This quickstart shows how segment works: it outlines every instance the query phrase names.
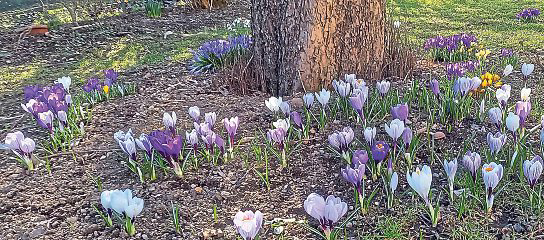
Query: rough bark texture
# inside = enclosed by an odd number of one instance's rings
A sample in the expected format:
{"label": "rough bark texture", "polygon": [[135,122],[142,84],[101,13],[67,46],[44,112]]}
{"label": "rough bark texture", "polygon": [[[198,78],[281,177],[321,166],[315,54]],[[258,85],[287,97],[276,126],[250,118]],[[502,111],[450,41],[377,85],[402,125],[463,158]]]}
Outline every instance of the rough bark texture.
{"label": "rough bark texture", "polygon": [[360,77],[368,79],[377,79],[381,77],[384,54],[384,39],[385,23],[384,18],[385,8],[383,0],[252,0],[252,26],[254,41],[254,53],[253,64],[255,77],[259,80],[261,87],[275,95],[286,95],[301,87],[308,91],[315,91],[324,86],[329,86],[332,80],[346,73],[356,73]]}

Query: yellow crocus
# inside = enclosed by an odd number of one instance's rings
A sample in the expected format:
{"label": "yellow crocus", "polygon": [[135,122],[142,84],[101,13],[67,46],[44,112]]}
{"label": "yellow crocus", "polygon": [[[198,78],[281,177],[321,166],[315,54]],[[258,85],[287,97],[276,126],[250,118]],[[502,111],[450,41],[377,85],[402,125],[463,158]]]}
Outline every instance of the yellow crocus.
{"label": "yellow crocus", "polygon": [[103,89],[106,94],[110,93],[109,92],[109,86],[105,85],[104,87],[103,85]]}

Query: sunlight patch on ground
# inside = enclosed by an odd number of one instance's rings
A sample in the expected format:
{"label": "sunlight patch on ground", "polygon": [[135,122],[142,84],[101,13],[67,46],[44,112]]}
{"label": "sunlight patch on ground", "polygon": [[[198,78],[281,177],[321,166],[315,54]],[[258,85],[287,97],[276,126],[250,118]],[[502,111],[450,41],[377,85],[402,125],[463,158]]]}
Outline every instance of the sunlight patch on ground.
{"label": "sunlight patch on ground", "polygon": [[37,74],[43,70],[43,65],[38,63],[30,63],[32,64],[21,65],[13,67],[8,66],[4,66],[0,67],[0,93],[9,90],[14,90],[14,88],[20,87],[23,82],[27,83],[28,79],[34,78]]}

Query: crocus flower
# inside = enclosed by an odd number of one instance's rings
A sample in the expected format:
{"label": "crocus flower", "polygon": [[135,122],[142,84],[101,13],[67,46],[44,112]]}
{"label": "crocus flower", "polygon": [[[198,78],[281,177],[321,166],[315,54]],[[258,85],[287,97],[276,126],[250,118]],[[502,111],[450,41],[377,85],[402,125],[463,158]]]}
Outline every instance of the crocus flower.
{"label": "crocus flower", "polygon": [[142,198],[133,197],[132,192],[129,188],[124,191],[116,190],[110,193],[110,204],[112,209],[118,213],[121,214],[129,218],[125,220],[125,228],[129,236],[134,236],[135,232],[134,222],[137,215],[139,215],[142,211],[144,206],[144,202]]}
{"label": "crocus flower", "polygon": [[407,104],[397,104],[396,106],[392,107],[391,108],[391,112],[393,119],[398,119],[404,122],[407,118],[409,113],[409,109]]}
{"label": "crocus flower", "polygon": [[467,152],[463,157],[463,165],[468,169],[471,174],[473,181],[475,181],[477,176],[478,171],[481,164],[481,158],[479,154],[475,152],[467,151]]}
{"label": "crocus flower", "polygon": [[355,166],[355,170],[348,165],[345,169],[340,170],[345,180],[351,183],[358,191],[360,195],[363,189],[361,189],[362,183],[361,183],[363,178],[365,174],[366,167],[364,164],[362,164]]}
{"label": "crocus flower", "polygon": [[368,161],[368,154],[366,150],[355,150],[353,153],[352,162],[353,166],[358,167],[356,166],[362,165],[366,165]]}
{"label": "crocus flower", "polygon": [[103,191],[100,196],[101,204],[103,207],[103,208],[107,210],[109,216],[111,217],[111,210],[112,212],[111,203],[111,194],[114,192],[110,190],[105,190],[107,191]]}
{"label": "crocus flower", "polygon": [[[350,127],[346,127],[340,132],[336,132],[329,135],[328,138],[329,144],[334,148],[342,153],[343,155],[347,153],[349,149],[349,144],[353,141],[354,137],[354,133],[352,129]],[[346,157],[348,156],[343,156]]]}
{"label": "crocus flower", "polygon": [[403,132],[402,134],[402,138],[405,145],[405,148],[408,149],[412,140],[413,136],[413,134],[412,130],[408,127],[406,127]]}
{"label": "crocus flower", "polygon": [[315,93],[315,96],[318,101],[322,106],[323,108],[328,104],[330,97],[330,92],[323,88],[319,93]]}
{"label": "crocus flower", "polygon": [[72,98],[70,94],[67,94],[65,97],[65,101],[68,106],[70,106],[72,103]]}
{"label": "crocus flower", "polygon": [[401,137],[402,134],[405,129],[404,124],[405,123],[398,119],[394,119],[390,124],[390,125],[385,124],[385,129],[388,134],[393,140],[395,142],[397,141],[399,137]]}
{"label": "crocus flower", "polygon": [[163,123],[170,131],[174,136],[176,133],[176,125],[177,119],[175,111],[174,113],[173,111],[171,116],[169,113],[165,112],[163,115]]}
{"label": "crocus flower", "polygon": [[383,80],[376,83],[376,86],[379,92],[382,97],[386,95],[388,92],[390,88],[391,83],[389,81]]}
{"label": "crocus flower", "polygon": [[273,126],[276,128],[282,128],[287,133],[290,127],[289,119],[278,119],[277,121],[273,122]]}
{"label": "crocus flower", "polygon": [[506,119],[506,124],[507,128],[515,134],[515,133],[520,126],[520,117],[512,112],[511,111]]}
{"label": "crocus flower", "polygon": [[324,231],[327,239],[330,239],[330,233],[334,228],[334,224],[346,214],[348,207],[346,203],[341,201],[341,199],[330,195],[325,199],[321,196],[315,193],[311,193],[304,202],[304,208],[307,213],[314,218],[318,220],[320,224],[320,228]]}
{"label": "crocus flower", "polygon": [[205,132],[201,137],[206,146],[206,148],[213,156],[214,147],[216,143],[217,135],[216,133],[210,130],[210,131]]}
{"label": "crocus flower", "polygon": [[497,128],[500,132],[500,127],[502,120],[502,111],[500,108],[496,107],[492,108],[488,112],[490,120]]}
{"label": "crocus flower", "polygon": [[65,111],[61,111],[57,112],[57,118],[59,121],[59,126],[61,131],[63,131],[64,127],[66,127],[68,123],[67,114]]}
{"label": "crocus flower", "polygon": [[194,129],[190,132],[187,132],[186,130],[186,141],[193,147],[194,153],[195,155],[196,153],[198,148],[198,144],[199,140],[197,131],[198,130]]}
{"label": "crocus flower", "polygon": [[471,90],[471,85],[472,79],[470,78],[464,77],[460,77],[462,78],[458,78],[459,90],[461,92],[462,96],[466,96],[464,95],[468,94],[469,90]]}
{"label": "crocus flower", "polygon": [[367,99],[368,95],[368,88],[366,88],[366,92],[358,89],[355,91],[353,96],[349,98],[351,106],[354,108],[361,118],[362,119],[364,120],[363,107]]}
{"label": "crocus flower", "polygon": [[366,127],[363,133],[365,139],[369,145],[370,146],[371,146],[376,135],[376,129],[375,127],[371,128],[372,127]]}
{"label": "crocus flower", "polygon": [[120,130],[114,134],[114,138],[118,143],[123,152],[128,155],[131,160],[135,161],[137,156],[136,153],[136,143],[132,135],[132,132],[130,128],[126,133]]}
{"label": "crocus flower", "polygon": [[239,125],[239,121],[238,117],[234,117],[229,119],[227,118],[223,119],[223,122],[226,130],[229,135],[229,139],[231,139],[231,144],[234,144],[234,136],[235,136]]}
{"label": "crocus flower", "polygon": [[262,225],[263,215],[259,210],[254,213],[251,211],[244,211],[246,212],[239,211],[235,216],[233,221],[236,228],[238,232],[244,240],[251,240],[255,239]]}
{"label": "crocus flower", "polygon": [[348,83],[350,83],[354,85],[354,89],[355,88],[355,84],[353,83],[357,80],[356,78],[356,74],[345,74],[344,77],[344,81]]}
{"label": "crocus flower", "polygon": [[518,115],[520,120],[519,123],[520,127],[523,128],[525,127],[526,120],[528,117],[530,113],[531,109],[531,102],[519,101],[516,104],[515,109],[516,115]]}
{"label": "crocus flower", "polygon": [[304,128],[303,127],[302,118],[300,113],[295,111],[293,111],[292,113],[291,111],[290,117],[293,121],[294,122],[296,127],[300,129]]}
{"label": "crocus flower", "polygon": [[526,78],[533,72],[534,68],[534,64],[528,64],[524,63],[522,66],[522,73]]}
{"label": "crocus flower", "polygon": [[526,102],[530,100],[531,88],[523,88],[521,91],[521,99],[522,101],[526,101]]}
{"label": "crocus flower", "polygon": [[69,90],[71,83],[71,79],[72,78],[64,76],[66,77],[58,78],[56,82],[57,83],[63,84],[62,85],[63,87],[66,91],[70,91]]}
{"label": "crocus flower", "polygon": [[20,151],[21,140],[22,142],[25,138],[22,132],[18,131],[15,132],[7,134],[5,140],[5,145],[10,149],[14,151]]}
{"label": "crocus flower", "polygon": [[470,85],[470,90],[474,91],[478,89],[480,86],[482,82],[482,80],[478,77],[474,77],[472,78],[471,79],[471,83],[470,81],[471,87]]}
{"label": "crocus flower", "polygon": [[334,80],[332,84],[339,96],[344,97],[348,96],[351,90],[351,84],[348,82]]}
{"label": "crocus flower", "polygon": [[391,176],[391,180],[389,186],[391,190],[391,194],[395,194],[394,193],[398,185],[398,174],[397,172],[393,172],[393,174]]}
{"label": "crocus flower", "polygon": [[449,162],[446,160],[444,160],[443,166],[445,170],[446,174],[448,178],[449,187],[450,191],[450,196],[453,201],[453,191],[455,175],[458,167],[457,159],[455,159]]}
{"label": "crocus flower", "polygon": [[282,128],[278,128],[274,129],[270,129],[267,133],[267,137],[269,141],[275,143],[281,151],[284,147],[284,140],[286,136],[286,131]]}
{"label": "crocus flower", "polygon": [[151,159],[153,155],[153,149],[148,135],[142,133],[139,138],[135,139],[135,141],[137,145],[140,149],[145,151],[149,159]]}
{"label": "crocus flower", "polygon": [[215,112],[211,112],[209,113],[205,113],[205,122],[209,124],[210,129],[213,129],[214,123],[215,125],[216,119],[217,117]]}
{"label": "crocus flower", "polygon": [[[508,88],[503,89],[502,86],[501,88],[496,90],[496,97],[500,104],[503,109],[505,108],[508,100],[510,96],[510,90],[508,90]],[[504,86],[507,84],[503,85]]]}
{"label": "crocus flower", "polygon": [[114,82],[115,83],[118,77],[118,72],[117,72],[113,69],[108,69],[110,70],[105,70],[103,71],[107,82],[110,83],[107,85],[111,86]]}
{"label": "crocus flower", "polygon": [[433,93],[435,96],[439,96],[440,94],[440,85],[437,79],[433,79],[430,83],[430,88]]}
{"label": "crocus flower", "polygon": [[511,74],[513,70],[513,66],[509,64],[505,67],[505,68],[503,72],[503,76],[507,76]]}
{"label": "crocus flower", "polygon": [[42,127],[44,127],[48,129],[51,134],[53,134],[53,122],[54,116],[53,112],[49,110],[49,111],[38,113],[39,124],[41,122]]}
{"label": "crocus flower", "polygon": [[311,109],[312,106],[314,101],[314,94],[312,93],[306,93],[303,97],[304,104],[307,109]]}
{"label": "crocus flower", "polygon": [[283,114],[287,116],[290,114],[291,110],[289,103],[287,101],[280,103],[280,108]]}
{"label": "crocus flower", "polygon": [[265,103],[266,107],[274,113],[278,112],[280,110],[280,106],[283,101],[281,97],[278,98],[274,97],[270,97],[269,100],[265,100]]}
{"label": "crocus flower", "polygon": [[527,181],[531,188],[534,188],[543,171],[543,167],[544,163],[541,157],[540,156],[536,156],[531,160],[525,160],[523,164],[523,167],[524,175]]}
{"label": "crocus flower", "polygon": [[200,118],[200,109],[196,106],[192,106],[194,107],[190,107],[188,111],[189,111],[189,115],[194,119],[194,121],[198,123]]}
{"label": "crocus flower", "polygon": [[371,149],[372,155],[372,159],[377,163],[381,163],[387,157],[390,148],[388,144],[382,141],[377,141],[376,143],[372,145]]}
{"label": "crocus flower", "polygon": [[[356,79],[354,75],[354,77],[350,79],[352,80],[350,81],[352,85],[354,90],[358,89],[364,91],[366,91],[368,94],[368,87],[363,79]],[[348,81],[347,79],[346,81]]]}
{"label": "crocus flower", "polygon": [[181,136],[176,136],[172,135],[169,131],[160,131],[158,130],[153,132],[149,135],[149,139],[154,149],[159,152],[162,157],[170,161],[174,169],[175,173],[179,176],[183,175],[182,174],[178,161],[181,150],[183,146],[183,141]]}
{"label": "crocus flower", "polygon": [[488,212],[490,212],[493,205],[494,197],[493,191],[497,186],[503,175],[503,169],[502,165],[492,162],[489,164],[484,164],[482,167],[482,173],[486,191],[486,200]]}
{"label": "crocus flower", "polygon": [[502,134],[499,132],[497,132],[494,136],[492,133],[488,133],[487,137],[487,141],[489,145],[491,153],[491,154],[495,154],[499,152],[506,141],[506,134]]}
{"label": "crocus flower", "polygon": [[407,181],[410,186],[417,192],[420,197],[424,199],[425,203],[430,206],[430,202],[428,196],[429,193],[432,180],[432,173],[430,167],[426,165],[424,165],[422,169],[416,168],[416,171],[411,174],[407,171]]}
{"label": "crocus flower", "polygon": [[483,117],[485,113],[485,99],[482,99],[482,100],[479,106],[479,117],[482,118],[483,118]]}

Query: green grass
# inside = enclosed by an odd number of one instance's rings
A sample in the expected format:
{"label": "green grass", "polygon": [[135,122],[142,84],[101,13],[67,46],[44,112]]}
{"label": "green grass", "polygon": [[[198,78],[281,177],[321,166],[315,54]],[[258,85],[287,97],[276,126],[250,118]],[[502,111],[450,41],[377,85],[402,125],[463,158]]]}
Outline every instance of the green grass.
{"label": "green grass", "polygon": [[537,22],[529,23],[519,22],[515,17],[518,12],[529,7],[542,8],[544,1],[540,0],[522,0],[518,1],[506,0],[395,0],[387,2],[394,14],[394,19],[402,22],[408,30],[411,39],[422,45],[426,39],[437,35],[450,35],[465,32],[475,34],[481,43],[492,49],[509,48],[526,51],[540,49],[544,44],[544,16],[540,16]]}
{"label": "green grass", "polygon": [[83,82],[88,78],[97,74],[101,74],[100,71],[107,69],[126,70],[145,65],[154,65],[163,64],[167,62],[172,62],[181,64],[192,57],[190,50],[198,48],[203,42],[214,39],[226,38],[233,32],[223,28],[211,28],[200,31],[181,35],[178,33],[168,36],[167,39],[139,40],[132,40],[124,37],[111,44],[95,49],[92,53],[85,56],[76,62],[62,66],[46,67],[38,61],[32,61],[31,63],[14,67],[4,66],[0,66],[0,92],[14,89],[18,89],[26,85],[40,83],[51,83],[56,79],[65,75],[70,76],[76,81]]}

